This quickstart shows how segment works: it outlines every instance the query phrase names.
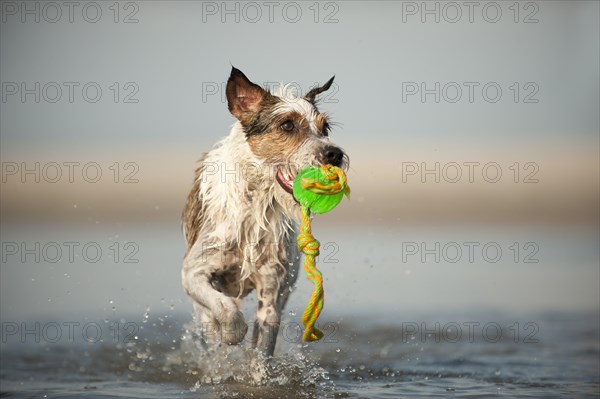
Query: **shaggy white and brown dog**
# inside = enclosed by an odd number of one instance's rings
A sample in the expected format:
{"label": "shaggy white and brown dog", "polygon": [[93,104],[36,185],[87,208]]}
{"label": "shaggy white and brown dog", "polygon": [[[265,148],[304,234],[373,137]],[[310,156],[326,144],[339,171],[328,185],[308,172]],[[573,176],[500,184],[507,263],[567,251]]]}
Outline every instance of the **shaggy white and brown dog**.
{"label": "shaggy white and brown dog", "polygon": [[300,257],[296,247],[297,223],[300,218],[300,207],[291,194],[293,181],[298,171],[307,166],[325,164],[347,167],[348,159],[342,150],[331,142],[329,135],[329,117],[316,108],[316,96],[331,86],[333,79],[300,97],[286,86],[273,94],[252,82],[239,70],[233,67],[225,89],[229,110],[237,120],[228,135],[201,159],[183,214],[183,223],[187,246],[182,272],[183,287],[193,301],[197,320],[201,326],[202,342],[207,345],[236,344],[243,340],[247,331],[247,325],[238,307],[240,300],[254,289],[257,293],[258,307],[251,344],[267,357],[273,354],[281,316],[291,288],[297,277]]}

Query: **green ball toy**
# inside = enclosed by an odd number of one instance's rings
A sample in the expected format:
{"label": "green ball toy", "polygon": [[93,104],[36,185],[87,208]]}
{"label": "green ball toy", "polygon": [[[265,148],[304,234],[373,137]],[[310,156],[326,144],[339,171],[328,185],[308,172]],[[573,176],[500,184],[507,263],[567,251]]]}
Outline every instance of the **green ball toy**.
{"label": "green ball toy", "polygon": [[341,201],[344,195],[349,196],[350,190],[346,182],[346,177],[344,173],[340,168],[329,165],[324,165],[321,167],[310,167],[303,170],[298,174],[294,181],[293,188],[293,195],[301,206],[308,208],[312,212],[318,214],[327,213],[336,207]]}

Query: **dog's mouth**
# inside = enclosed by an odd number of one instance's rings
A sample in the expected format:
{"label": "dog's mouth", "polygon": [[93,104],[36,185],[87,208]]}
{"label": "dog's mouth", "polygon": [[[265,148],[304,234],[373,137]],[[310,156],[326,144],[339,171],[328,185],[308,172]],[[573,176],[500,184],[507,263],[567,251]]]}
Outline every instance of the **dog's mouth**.
{"label": "dog's mouth", "polygon": [[278,169],[277,173],[276,174],[276,179],[280,186],[288,193],[293,196],[293,185],[295,177],[296,176],[292,176],[289,172],[285,171],[282,169]]}

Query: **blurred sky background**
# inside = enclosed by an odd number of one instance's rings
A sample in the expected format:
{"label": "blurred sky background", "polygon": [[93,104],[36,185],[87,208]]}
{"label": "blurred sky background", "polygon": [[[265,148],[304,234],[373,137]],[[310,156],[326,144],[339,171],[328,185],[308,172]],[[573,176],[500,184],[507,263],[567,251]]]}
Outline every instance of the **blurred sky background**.
{"label": "blurred sky background", "polygon": [[[476,2],[471,22],[468,8],[459,4],[461,17],[443,2],[426,2],[427,10],[439,9],[440,17],[422,12],[422,2],[360,1],[276,3],[271,22],[267,5],[233,2],[145,1],[120,3],[117,17],[111,2],[97,2],[102,13],[94,24],[95,10],[82,1],[69,21],[68,7],[61,6],[62,16],[44,2],[3,2],[0,34],[2,204],[1,318],[13,320],[40,315],[142,313],[146,307],[188,312],[192,309],[180,286],[180,267],[185,245],[178,219],[193,176],[196,160],[227,132],[233,121],[221,92],[233,64],[256,83],[297,82],[304,91],[336,74],[336,85],[319,108],[332,114],[337,123],[331,137],[350,154],[352,199],[316,221],[315,234],[328,247],[321,268],[327,279],[328,301],[325,312],[351,312],[379,307],[382,315],[413,309],[465,309],[478,307],[506,311],[597,310],[599,301],[599,85],[600,13],[597,1],[550,1],[497,3],[501,14],[487,2]],[[63,242],[98,243],[106,255],[97,263],[63,257],[56,264],[7,253],[7,244]],[[9,167],[33,167],[37,161],[42,166],[52,162],[99,163],[104,177],[97,183],[87,183],[76,166],[73,184],[65,175],[56,183],[8,173]],[[405,253],[413,242],[430,248],[464,242],[495,243],[504,251],[498,262],[489,262],[478,249],[472,263],[465,254],[456,262]],[[109,249],[116,241],[123,252],[126,241],[135,243],[137,264],[114,260]],[[463,177],[452,184],[452,175],[422,175],[422,167],[432,168],[460,164]],[[302,274],[290,307],[300,311],[311,289]],[[440,100],[406,93],[409,88],[433,87],[440,81]],[[103,90],[97,103],[84,100],[81,88],[91,82]],[[488,183],[481,169],[491,162],[503,173],[498,183]],[[497,102],[486,100],[482,87],[491,83],[503,91]],[[40,81],[39,104],[31,93],[21,102],[21,84],[32,87]],[[466,174],[470,162],[478,162],[472,183]],[[451,81],[462,87],[462,96],[455,102],[454,84],[441,89]],[[40,11],[39,23],[33,14],[22,15],[21,7]],[[56,85],[45,86],[52,81],[62,88],[62,97],[54,103]],[[72,103],[65,82],[76,82]],[[465,82],[475,83],[472,103]],[[523,261],[536,248],[534,264]],[[122,182],[130,171],[137,183]],[[114,162],[121,173],[114,183]]]}

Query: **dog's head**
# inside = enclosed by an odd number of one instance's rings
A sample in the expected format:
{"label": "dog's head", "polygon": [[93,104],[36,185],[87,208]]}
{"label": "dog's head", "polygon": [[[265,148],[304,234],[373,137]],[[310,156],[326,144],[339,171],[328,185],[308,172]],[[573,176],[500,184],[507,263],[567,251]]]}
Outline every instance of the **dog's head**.
{"label": "dog's head", "polygon": [[278,93],[271,93],[252,82],[239,70],[233,67],[226,88],[226,94],[230,111],[242,125],[248,146],[256,158],[273,167],[275,171],[273,178],[277,181],[280,188],[291,195],[294,177],[302,168],[323,164],[330,164],[343,168],[348,167],[348,158],[344,152],[329,139],[330,123],[328,115],[319,111],[316,105],[317,95],[329,89],[333,81],[333,77],[323,85],[312,89],[303,97],[299,97],[284,86]]}

